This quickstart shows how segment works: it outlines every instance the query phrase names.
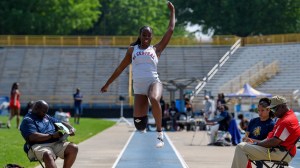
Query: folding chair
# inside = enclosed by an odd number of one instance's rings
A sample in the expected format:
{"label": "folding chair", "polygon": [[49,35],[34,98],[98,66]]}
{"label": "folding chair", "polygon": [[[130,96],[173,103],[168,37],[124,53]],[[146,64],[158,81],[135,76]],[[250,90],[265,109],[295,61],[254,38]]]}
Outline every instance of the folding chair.
{"label": "folding chair", "polygon": [[37,160],[40,164],[42,168],[45,168],[41,161],[36,158],[34,154],[34,156],[30,156],[29,154],[29,150],[32,150],[30,145],[27,143],[25,143],[23,148],[25,153],[26,153],[27,157],[28,158],[30,162],[37,162]]}
{"label": "folding chair", "polygon": [[[292,149],[291,147],[290,149],[286,151],[286,153],[282,159],[280,161],[276,160],[259,160],[263,163],[262,164],[268,168],[272,168],[276,166],[276,168],[284,168],[285,166],[289,166],[289,163],[283,160],[289,155],[289,154]],[[295,142],[294,144],[296,145],[300,138],[300,136]],[[256,164],[256,162],[251,160],[250,160],[255,166]],[[267,164],[268,163],[270,164]]]}

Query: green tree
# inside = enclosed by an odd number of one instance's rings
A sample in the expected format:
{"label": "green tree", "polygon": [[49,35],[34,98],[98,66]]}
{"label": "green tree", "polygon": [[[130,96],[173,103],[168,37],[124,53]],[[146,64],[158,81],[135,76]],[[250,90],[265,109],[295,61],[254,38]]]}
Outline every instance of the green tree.
{"label": "green tree", "polygon": [[177,15],[179,23],[188,24],[186,23],[198,24],[202,26],[204,34],[213,29],[215,35],[221,35],[230,34],[245,37],[251,35],[289,33],[299,32],[300,10],[299,11],[300,5],[299,0],[188,0],[190,1],[182,0],[178,0],[174,2],[178,9],[178,13]]}
{"label": "green tree", "polygon": [[[93,28],[88,31],[89,34],[100,35],[137,35],[140,27],[145,25],[149,25],[153,30],[155,35],[163,35],[165,32],[169,22],[169,12],[166,1],[158,0],[113,0],[100,0],[102,6],[101,13],[99,20],[95,24]],[[181,34],[181,35],[185,33],[183,26],[176,25],[175,32],[174,34]]]}
{"label": "green tree", "polygon": [[98,0],[28,0],[24,1],[16,0],[1,0],[0,3],[0,34],[6,34],[21,35],[32,34],[36,35],[43,34],[48,34],[59,35],[68,34],[75,30],[84,30],[88,29],[93,26],[93,23],[97,20],[100,13],[99,9],[100,5]]}

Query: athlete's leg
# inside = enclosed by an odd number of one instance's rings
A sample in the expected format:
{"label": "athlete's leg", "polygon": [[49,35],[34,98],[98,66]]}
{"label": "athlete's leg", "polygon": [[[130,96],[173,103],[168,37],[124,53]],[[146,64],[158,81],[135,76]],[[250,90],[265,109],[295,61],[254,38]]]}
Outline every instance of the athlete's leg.
{"label": "athlete's leg", "polygon": [[160,104],[160,100],[162,95],[163,87],[161,83],[160,82],[156,82],[151,84],[149,89],[148,96],[150,100],[152,107],[152,112],[155,120],[156,126],[158,132],[161,132],[162,122],[162,110]]}
{"label": "athlete's leg", "polygon": [[10,111],[10,115],[8,120],[7,123],[7,127],[10,128],[11,126],[11,121],[16,114],[17,113],[15,108],[13,107],[11,107]]}
{"label": "athlete's leg", "polygon": [[162,110],[160,105],[160,101],[162,94],[162,92],[163,88],[161,83],[159,82],[155,82],[150,85],[148,95],[149,98],[152,106],[152,112],[155,120],[157,131],[157,142],[156,147],[160,148],[164,146],[164,140],[163,142],[164,136],[162,130]]}
{"label": "athlete's leg", "polygon": [[19,129],[20,121],[20,109],[16,109],[16,119],[17,125],[17,129]]}
{"label": "athlete's leg", "polygon": [[149,109],[149,105],[148,98],[146,95],[135,94],[134,103],[134,112],[133,116],[136,117],[141,117],[146,116]]}
{"label": "athlete's leg", "polygon": [[74,124],[77,124],[78,122],[78,118],[79,110],[77,106],[75,106],[74,109]]}
{"label": "athlete's leg", "polygon": [[145,129],[147,125],[147,115],[149,108],[149,104],[147,95],[135,94],[134,103],[134,111],[133,115],[134,119],[134,123],[137,129],[141,131],[145,130]]}
{"label": "athlete's leg", "polygon": [[80,105],[79,110],[79,112],[77,118],[77,124],[81,123],[80,122],[80,118],[82,114],[82,109],[83,111],[82,105]]}

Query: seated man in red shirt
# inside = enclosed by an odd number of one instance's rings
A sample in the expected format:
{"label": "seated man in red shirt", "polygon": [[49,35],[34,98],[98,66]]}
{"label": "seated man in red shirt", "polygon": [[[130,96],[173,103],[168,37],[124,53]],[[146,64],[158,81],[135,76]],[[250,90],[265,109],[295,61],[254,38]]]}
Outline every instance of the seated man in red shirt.
{"label": "seated man in red shirt", "polygon": [[290,162],[296,154],[296,148],[295,143],[300,135],[300,129],[298,121],[296,116],[292,110],[287,106],[287,102],[285,98],[280,96],[275,96],[271,98],[271,103],[269,107],[275,114],[278,119],[272,131],[268,134],[267,138],[259,142],[252,143],[250,142],[243,142],[237,145],[234,156],[231,168],[245,168],[247,165],[249,159],[254,161],[261,160],[276,160],[280,161],[284,156],[289,149],[291,149],[284,161]]}

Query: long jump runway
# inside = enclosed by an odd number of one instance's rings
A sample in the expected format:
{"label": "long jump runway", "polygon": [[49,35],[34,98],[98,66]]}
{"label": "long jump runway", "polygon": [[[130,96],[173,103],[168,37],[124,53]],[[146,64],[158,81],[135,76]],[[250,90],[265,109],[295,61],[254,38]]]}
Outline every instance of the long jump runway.
{"label": "long jump runway", "polygon": [[115,163],[114,162],[113,168],[130,168],[134,167],[151,168],[155,167],[156,168],[186,168],[188,167],[180,155],[175,148],[166,133],[165,135],[164,142],[165,144],[163,148],[156,148],[156,132],[152,132],[142,133],[134,131],[119,156]]}

